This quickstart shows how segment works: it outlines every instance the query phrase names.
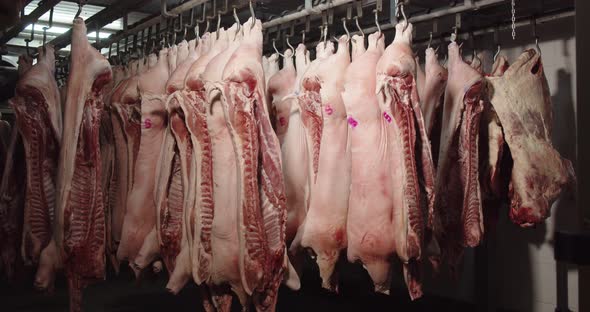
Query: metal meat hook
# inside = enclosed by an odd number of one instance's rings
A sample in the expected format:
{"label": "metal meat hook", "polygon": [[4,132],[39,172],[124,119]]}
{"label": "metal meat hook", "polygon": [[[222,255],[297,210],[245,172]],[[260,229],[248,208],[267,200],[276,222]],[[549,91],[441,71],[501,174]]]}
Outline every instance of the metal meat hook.
{"label": "metal meat hook", "polygon": [[272,41],[273,47],[275,51],[279,56],[284,57],[284,55],[278,51],[277,47],[276,46],[276,39],[278,38],[273,38]]}
{"label": "metal meat hook", "polygon": [[255,13],[253,6],[253,1],[251,0],[249,2],[249,7],[252,20],[252,24],[250,29],[252,29],[255,25],[256,18]]}
{"label": "metal meat hook", "polygon": [[[236,35],[240,30],[241,28],[241,24],[236,11],[236,7],[234,5],[233,10],[233,16],[237,25]],[[237,39],[237,36],[236,37]],[[235,38],[234,39],[235,41]]]}
{"label": "metal meat hook", "polygon": [[47,22],[49,22],[48,26],[44,26],[43,29],[43,42],[42,40],[43,51],[45,54],[46,50],[46,46],[45,48],[46,42],[46,34],[47,30],[51,28],[53,23],[53,16],[54,10],[53,6],[50,10],[49,21]]}
{"label": "metal meat hook", "polygon": [[347,42],[350,42],[351,38],[350,33],[347,27],[346,22],[346,18],[342,18],[343,27],[346,33],[347,37]]}
{"label": "metal meat hook", "polygon": [[380,25],[378,19],[378,10],[376,9],[374,10],[373,10],[375,18],[375,23],[378,30],[379,36],[380,37],[381,37],[382,33]]}
{"label": "metal meat hook", "polygon": [[398,12],[401,11],[402,16],[405,23],[404,27],[402,31],[403,32],[405,32],[409,25],[409,22],[405,13],[404,6],[403,2],[401,2],[397,4],[399,8]]}
{"label": "metal meat hook", "polygon": [[29,43],[33,41],[34,37],[35,24],[33,21],[32,25],[30,38],[25,39],[26,49],[28,57],[29,56],[31,56],[29,49]]}
{"label": "metal meat hook", "polygon": [[166,0],[161,0],[161,15],[165,18],[177,17],[176,16],[176,15],[169,13],[167,9],[167,4]]}
{"label": "metal meat hook", "polygon": [[542,54],[541,51],[539,44],[539,36],[537,35],[536,26],[537,26],[536,19],[537,18],[533,17],[531,23],[532,25],[533,37],[535,41],[535,45],[537,50],[540,56]]}
{"label": "metal meat hook", "polygon": [[356,16],[354,17],[356,26],[359,32],[360,32],[362,37],[365,37],[365,34],[363,30],[360,26],[358,19],[359,19],[359,16]]}
{"label": "metal meat hook", "polygon": [[289,38],[290,40],[291,35],[289,34],[287,34],[286,36],[285,34],[287,46],[290,48],[293,53],[295,53],[295,49],[294,48],[291,44]]}
{"label": "metal meat hook", "polygon": [[499,40],[499,27],[496,27],[494,31],[494,42],[497,46],[497,50],[493,57],[493,61],[495,62],[496,61],[498,56],[499,56],[501,50],[501,46]]}

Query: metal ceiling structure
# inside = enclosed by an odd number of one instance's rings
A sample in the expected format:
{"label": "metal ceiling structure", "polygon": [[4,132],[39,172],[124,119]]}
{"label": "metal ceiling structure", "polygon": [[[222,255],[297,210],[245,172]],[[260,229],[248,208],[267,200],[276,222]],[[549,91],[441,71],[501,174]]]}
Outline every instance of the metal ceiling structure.
{"label": "metal ceiling structure", "polygon": [[[256,16],[262,20],[267,42],[270,37],[278,39],[277,46],[285,48],[285,35],[302,39],[302,31],[306,33],[307,43],[320,38],[319,25],[328,24],[331,35],[344,34],[344,29],[340,20],[345,17],[350,29],[355,28],[352,16],[358,16],[360,27],[369,31],[376,30],[373,12],[376,8],[381,29],[390,30],[396,20],[398,2],[403,2],[406,15],[414,23],[418,37],[426,38],[436,22],[435,36],[449,36],[453,26],[460,26],[462,33],[472,33],[477,30],[496,28],[511,21],[511,0],[474,0],[452,1],[430,0],[308,0],[292,1],[269,0],[265,1],[253,1]],[[108,53],[110,45],[117,43],[125,49],[130,45],[145,46],[145,42],[137,42],[137,36],[147,41],[147,31],[157,42],[155,27],[162,32],[170,30],[169,25],[174,22],[172,18],[163,18],[161,12],[161,0],[95,0],[85,2],[81,15],[86,21],[90,41],[95,42],[97,28],[101,53]],[[42,29],[49,24],[50,9],[54,7],[53,24],[47,31],[47,40],[67,55],[69,48],[72,20],[78,9],[78,3],[71,1],[47,0],[43,1],[33,0],[26,7],[20,21],[0,36],[0,45],[5,44],[9,55],[16,56],[24,51],[27,39],[31,39],[29,46],[35,48],[42,45],[43,34]],[[233,23],[232,8],[236,8],[239,19],[243,21],[250,16],[249,0],[166,0],[167,6],[172,15],[182,14],[186,25],[192,16],[203,30],[208,21],[215,28],[219,12],[221,26],[228,26]],[[553,13],[561,14],[565,11],[574,13],[574,0],[516,0],[516,19],[520,21]],[[194,36],[192,28],[188,36]],[[266,51],[272,48],[267,44]],[[291,43],[298,42],[291,38]]]}

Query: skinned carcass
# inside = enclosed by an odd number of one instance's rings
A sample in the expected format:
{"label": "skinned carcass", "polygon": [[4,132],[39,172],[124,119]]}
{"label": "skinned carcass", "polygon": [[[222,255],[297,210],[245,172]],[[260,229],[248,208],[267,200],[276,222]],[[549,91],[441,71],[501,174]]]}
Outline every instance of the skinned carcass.
{"label": "skinned carcass", "polygon": [[478,245],[483,235],[483,221],[481,196],[478,167],[479,163],[479,151],[478,146],[480,121],[480,117],[483,110],[482,89],[482,76],[477,71],[462,60],[458,44],[453,41],[449,46],[449,61],[448,78],[443,109],[442,128],[437,168],[436,190],[439,195],[436,201],[435,218],[435,235],[440,245],[442,258],[448,262],[453,273],[462,258],[464,246],[474,247]]}
{"label": "skinned carcass", "polygon": [[54,50],[52,46],[47,46],[39,49],[39,60],[31,69],[26,72],[17,85],[15,97],[10,102],[15,111],[17,127],[22,136],[25,149],[27,164],[27,184],[23,230],[22,255],[26,262],[31,262],[39,265],[38,275],[35,281],[36,287],[43,289],[52,287],[54,274],[59,261],[55,243],[51,243],[55,218],[56,196],[56,183],[59,152],[62,132],[62,112],[59,91],[54,77],[55,67]]}
{"label": "skinned carcass", "polygon": [[551,206],[567,185],[576,179],[571,162],[561,157],[551,144],[552,122],[551,99],[543,68],[540,54],[533,49],[524,51],[516,61],[499,77],[488,77],[488,89],[487,94],[503,128],[504,136],[513,160],[513,165],[508,194],[510,201],[510,217],[514,223],[524,227],[531,226],[540,222],[549,216]]}
{"label": "skinned carcass", "polygon": [[230,58],[223,71],[223,108],[226,121],[232,140],[237,161],[236,167],[238,180],[237,194],[239,251],[239,268],[242,284],[247,295],[252,295],[253,303],[258,311],[274,311],[280,285],[286,265],[285,244],[286,202],[282,172],[280,145],[271,125],[265,95],[265,85],[263,68],[261,63],[262,53],[262,23],[251,18],[243,26],[243,38],[241,44]]}
{"label": "skinned carcass", "polygon": [[70,289],[70,311],[81,311],[82,289],[93,281],[104,279],[105,271],[105,216],[102,186],[100,182],[102,178],[101,158],[99,143],[99,130],[103,107],[102,96],[102,87],[111,80],[112,75],[109,63],[102,55],[89,44],[85,24],[81,18],[75,18],[73,25],[71,61],[67,99],[64,108],[64,129],[58,169],[56,223],[54,235],[58,250],[62,252],[65,271]]}

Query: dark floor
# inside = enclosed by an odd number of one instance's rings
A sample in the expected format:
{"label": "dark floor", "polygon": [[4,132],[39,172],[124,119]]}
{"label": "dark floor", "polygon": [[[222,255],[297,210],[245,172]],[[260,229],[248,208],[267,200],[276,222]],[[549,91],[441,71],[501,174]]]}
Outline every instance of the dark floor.
{"label": "dark floor", "polygon": [[[303,311],[307,312],[320,311],[425,311],[476,311],[477,307],[471,304],[462,303],[426,295],[421,299],[411,302],[405,289],[392,289],[390,296],[376,294],[372,292],[372,284],[363,269],[359,266],[344,264],[346,268],[341,268],[340,272],[347,272],[340,276],[339,294],[330,293],[321,289],[316,270],[312,269],[305,272],[302,282],[302,290],[295,292],[283,287],[279,293],[277,311]],[[125,270],[118,276],[110,276],[107,281],[90,286],[84,291],[83,308],[85,312],[104,311],[128,312],[171,311],[175,312],[190,311],[202,311],[197,286],[193,284],[189,285],[177,296],[171,295],[164,290],[168,275],[163,273],[158,276],[145,276],[138,283],[129,270]],[[0,282],[0,297],[1,311],[29,312],[38,311],[67,311],[68,301],[65,279],[57,280],[56,290],[52,295],[42,294],[32,289],[31,284],[22,282],[18,285],[9,285],[4,281]],[[235,302],[232,311],[240,311],[239,305]],[[27,272],[26,276],[32,281],[32,272]]]}

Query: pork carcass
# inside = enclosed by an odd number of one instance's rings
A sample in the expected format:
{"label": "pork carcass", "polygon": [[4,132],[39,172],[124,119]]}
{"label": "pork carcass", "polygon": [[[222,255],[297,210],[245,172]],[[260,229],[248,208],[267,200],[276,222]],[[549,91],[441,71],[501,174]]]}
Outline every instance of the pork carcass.
{"label": "pork carcass", "polygon": [[478,72],[463,61],[460,54],[460,47],[453,41],[449,46],[449,70],[444,102],[440,144],[437,168],[436,190],[438,195],[435,212],[435,235],[440,245],[442,258],[448,262],[453,273],[461,258],[464,246],[474,247],[479,244],[483,234],[483,222],[479,175],[478,146],[480,118],[483,109],[482,92],[482,77]]}
{"label": "pork carcass", "polygon": [[119,269],[119,262],[116,257],[116,245],[112,235],[112,213],[116,204],[116,193],[118,190],[116,170],[115,153],[115,147],[113,125],[111,121],[111,111],[112,107],[105,100],[104,109],[101,117],[99,139],[101,159],[102,179],[102,184],[105,212],[106,253],[108,259],[115,270]]}
{"label": "pork carcass", "polygon": [[[316,46],[316,59],[312,62],[307,63],[307,57],[303,58],[299,57],[297,59],[299,68],[298,69],[295,91],[297,108],[305,137],[305,147],[307,162],[304,166],[309,170],[305,174],[307,178],[306,186],[305,211],[306,217],[309,210],[310,204],[311,189],[317,180],[317,175],[319,164],[319,156],[323,125],[319,75],[320,64],[333,54],[334,47],[331,41],[326,44],[321,43]],[[289,253],[300,271],[298,258],[302,258],[302,238],[306,230],[305,225],[306,221],[302,219],[302,223],[298,225],[296,234],[289,247]],[[298,51],[298,56],[303,54],[305,49],[300,47]]]}
{"label": "pork carcass", "polygon": [[[377,291],[385,292],[389,289],[391,258],[395,252],[393,213],[393,204],[392,177],[390,169],[391,157],[388,139],[387,122],[383,117],[375,94],[376,82],[376,66],[384,50],[384,36],[380,33],[374,33],[368,36],[368,49],[363,53],[355,57],[345,74],[343,98],[348,118],[352,121],[350,125],[351,173],[351,187],[346,231],[348,240],[347,257],[350,262],[361,261],[372,279]],[[365,43],[360,40],[352,43],[353,50],[364,51],[364,48],[354,47]]]}
{"label": "pork carcass", "polygon": [[208,128],[207,117],[207,99],[204,88],[204,83],[202,76],[211,60],[218,54],[227,49],[228,43],[228,31],[220,29],[218,37],[213,41],[210,49],[192,66],[186,79],[186,83],[188,91],[186,95],[187,100],[182,107],[185,111],[187,125],[193,149],[193,157],[189,174],[190,180],[189,187],[191,195],[188,200],[191,204],[188,222],[190,228],[188,237],[191,245],[191,270],[193,278],[197,284],[204,286],[209,281],[211,272],[211,230],[214,214],[214,209],[212,165],[211,139]]}
{"label": "pork carcass", "polygon": [[[281,145],[283,170],[287,200],[287,209],[288,213],[286,239],[289,245],[294,238],[298,227],[303,221],[307,207],[306,199],[307,175],[307,150],[305,140],[305,134],[300,121],[299,110],[295,96],[287,97],[295,92],[297,75],[293,59],[293,51],[285,50],[283,61],[283,68],[269,79],[268,88],[269,97],[276,114],[274,121],[277,136]],[[293,125],[292,132],[287,135],[292,115],[293,117]]]}
{"label": "pork carcass", "polygon": [[[137,69],[135,66],[130,72],[131,77],[122,80],[115,88],[111,96],[111,117],[115,146],[115,165],[116,169],[117,188],[110,216],[111,218],[110,223],[112,244],[111,249],[116,249],[118,255],[124,218],[127,207],[127,202],[128,194],[132,187],[135,161],[139,150],[140,137],[141,133],[141,101],[137,87],[138,78],[135,74]],[[118,266],[115,264],[115,270],[118,271]],[[117,256],[117,261],[122,259]]]}
{"label": "pork carcass", "polygon": [[432,48],[427,48],[425,54],[425,78],[423,91],[420,95],[421,107],[424,117],[427,134],[431,141],[433,160],[437,161],[440,138],[442,111],[442,104],[444,100],[444,93],[447,81],[448,74],[447,69],[440,65],[436,51]]}
{"label": "pork carcass", "polygon": [[161,151],[158,170],[156,176],[155,194],[157,218],[157,231],[160,250],[165,265],[171,276],[167,289],[173,293],[178,293],[190,278],[190,271],[189,246],[187,242],[185,221],[186,217],[190,165],[192,161],[192,145],[185,122],[185,114],[179,103],[183,101],[182,92],[186,75],[192,64],[199,58],[202,48],[201,44],[197,50],[193,39],[189,44],[189,53],[172,74],[166,85],[166,89],[168,96],[166,107],[169,116],[168,123]]}
{"label": "pork carcass", "polygon": [[352,44],[351,55],[352,61],[356,60],[359,56],[363,55],[366,50],[365,41],[365,37],[360,35],[353,35],[351,40]]}
{"label": "pork carcass", "polygon": [[473,56],[472,54],[472,59],[469,63],[470,66],[475,69],[478,73],[483,74],[483,64],[482,60],[478,54],[474,51]]}
{"label": "pork carcass", "polygon": [[[221,294],[212,282],[213,250],[212,228],[216,205],[214,195],[212,140],[209,128],[208,116],[211,112],[207,97],[206,81],[204,77],[223,70],[223,64],[211,65],[219,55],[228,53],[230,49],[228,43],[236,44],[235,39],[237,24],[226,30],[221,29],[217,38],[210,37],[212,46],[191,70],[186,80],[188,88],[185,93],[185,100],[180,105],[186,113],[187,137],[194,149],[192,162],[190,166],[190,182],[188,203],[190,207],[188,212],[187,225],[190,229],[189,242],[191,253],[191,268],[193,279],[199,284],[204,303],[205,309],[210,305],[221,311],[228,311],[231,307],[231,293]],[[233,219],[231,215],[224,215],[228,220],[228,224]],[[227,259],[218,259],[221,265]],[[232,267],[228,267],[228,271],[232,272]],[[235,223],[234,230],[238,231]],[[232,144],[228,137],[228,143]]]}
{"label": "pork carcass", "polygon": [[[283,68],[274,75],[269,81],[268,90],[274,113],[271,117],[281,146],[282,167],[287,201],[286,243],[288,247],[296,236],[297,230],[303,223],[306,215],[309,200],[308,167],[308,155],[305,131],[301,122],[300,111],[297,103],[298,77],[293,58],[294,51],[289,49],[284,52],[283,63]],[[284,283],[291,289],[300,289],[299,275],[301,275],[302,253],[289,257],[289,271],[285,273]],[[301,44],[298,48],[298,63],[301,68],[301,78],[306,67],[306,48]],[[289,124],[293,125],[289,133]],[[296,268],[290,264],[295,263]]]}
{"label": "pork carcass", "polygon": [[58,250],[62,251],[65,270],[70,290],[70,311],[81,311],[82,289],[92,281],[103,279],[105,272],[105,209],[103,200],[101,159],[99,141],[100,118],[103,110],[102,95],[102,88],[112,77],[110,66],[107,60],[88,43],[86,27],[82,18],[75,18],[73,24],[70,73],[68,79],[68,93],[65,106],[63,138],[60,153],[57,183],[58,189],[57,198],[56,221],[54,236]]}
{"label": "pork carcass", "polygon": [[517,60],[506,71],[502,77],[488,77],[489,84],[489,97],[504,130],[504,136],[510,151],[513,161],[513,166],[509,188],[510,206],[510,216],[513,222],[524,227],[531,226],[540,222],[549,216],[551,206],[567,185],[576,179],[571,162],[561,157],[559,153],[554,149],[551,142],[552,128],[552,109],[550,93],[544,72],[540,54],[531,49],[523,52]]}
{"label": "pork carcass", "polygon": [[[155,53],[151,53],[147,58],[147,62],[145,59],[139,60],[139,66],[137,72],[138,75],[140,75],[155,67],[158,64],[160,51],[158,54]],[[175,69],[176,59],[176,55],[172,54],[172,56],[171,57],[169,53],[167,56],[169,65],[172,61]],[[171,48],[171,49],[166,50],[169,52],[174,49]]]}
{"label": "pork carcass", "polygon": [[296,73],[295,66],[293,62],[294,55],[294,51],[288,49],[283,54],[283,68],[275,73],[268,79],[267,88],[267,97],[274,115],[272,120],[274,128],[280,143],[282,145],[288,124],[289,111],[285,107],[290,106],[291,102],[287,104],[280,105],[285,97],[292,94],[294,92],[296,80]]}
{"label": "pork carcass", "polygon": [[271,125],[266,100],[264,74],[261,62],[262,52],[262,23],[258,20],[249,19],[243,26],[243,38],[240,45],[230,58],[223,71],[223,110],[232,140],[237,161],[238,186],[237,191],[239,254],[238,263],[242,284],[247,295],[252,295],[254,304],[258,311],[274,311],[279,288],[285,267],[285,240],[286,202],[281,162],[280,145]]}
{"label": "pork carcass", "polygon": [[[506,182],[504,176],[509,176],[508,168],[502,162],[504,155],[504,148],[505,144],[504,135],[499,119],[491,103],[486,99],[480,122],[480,138],[481,142],[480,146],[481,168],[480,174],[481,176],[481,185],[483,194],[486,199],[499,199],[505,196],[504,191]],[[498,77],[502,76],[508,68],[509,64],[504,56],[499,56],[494,63],[492,69],[491,76]]]}
{"label": "pork carcass", "polygon": [[[298,102],[298,96],[302,79],[309,65],[309,53],[304,44],[299,44],[295,52],[296,74],[293,85],[290,89],[291,93],[284,96],[273,105],[277,113],[274,119],[275,128],[281,147],[287,202],[287,214],[286,241],[288,248],[292,245],[297,233],[304,221],[307,213],[309,202],[309,172],[310,165],[306,134],[301,117],[301,111]],[[297,290],[300,286],[300,282],[296,281],[302,273],[303,259],[305,255],[301,249],[294,249],[289,254],[289,258],[296,272],[289,272],[285,277],[288,283],[295,282],[288,286]],[[284,59],[284,68],[287,73],[293,70],[292,60]]]}
{"label": "pork carcass", "polygon": [[[212,196],[214,211],[211,227],[211,254],[208,283],[213,301],[219,311],[230,311],[232,297],[231,292],[235,293],[243,306],[247,308],[248,302],[247,297],[242,285],[239,267],[238,211],[237,195],[238,179],[236,169],[236,158],[230,134],[226,124],[221,101],[226,100],[219,96],[218,85],[222,80],[223,70],[229,59],[240,45],[242,38],[237,24],[227,30],[229,43],[226,49],[211,59],[201,76],[206,101],[205,114],[211,149],[212,181]],[[192,126],[193,139],[198,139],[199,131]],[[207,179],[205,167],[201,166],[200,176]],[[199,157],[205,161],[206,152]],[[208,181],[203,180],[201,185],[205,186]]]}
{"label": "pork carcass", "polygon": [[267,66],[264,72],[265,76],[265,82],[268,88],[268,83],[270,79],[273,75],[279,71],[279,57],[278,53],[273,53],[268,57],[267,62]]}
{"label": "pork carcass", "polygon": [[[138,89],[141,96],[141,134],[139,150],[135,166],[135,175],[132,188],[128,195],[127,208],[123,224],[122,235],[119,251],[125,250],[130,263],[137,273],[151,263],[157,257],[159,250],[156,228],[156,212],[154,198],[155,175],[157,163],[166,125],[165,92],[165,85],[169,77],[167,53],[167,49],[163,49],[159,52],[158,63],[139,76]],[[121,258],[119,252],[117,258]]]}
{"label": "pork carcass", "polygon": [[33,58],[26,54],[24,54],[19,56],[18,61],[18,71],[19,77],[22,77],[28,70],[32,68],[33,64]]}
{"label": "pork carcass", "polygon": [[168,126],[165,130],[163,142],[158,163],[157,178],[154,191],[156,204],[158,241],[164,264],[171,275],[171,279],[166,289],[176,294],[182,288],[188,279],[187,277],[178,287],[174,286],[175,276],[173,272],[178,259],[181,244],[184,239],[183,234],[183,217],[185,201],[186,176],[182,169],[182,165],[187,151],[183,150],[179,142],[175,141],[174,132],[178,133],[180,127],[186,134],[186,128],[183,121],[178,122],[177,107],[173,107],[168,104],[169,116]]}
{"label": "pork carcass", "polygon": [[26,181],[25,153],[21,137],[18,130],[15,127],[12,131],[8,147],[0,188],[0,268],[8,280],[12,280],[18,272],[19,267],[23,266],[21,254],[22,232],[24,212]]}
{"label": "pork carcass", "polygon": [[387,121],[389,147],[391,155],[392,194],[394,209],[392,215],[394,231],[393,235],[395,251],[404,265],[404,276],[411,298],[416,299],[422,295],[417,261],[421,260],[426,220],[432,213],[434,205],[434,170],[430,145],[426,132],[416,85],[416,63],[410,46],[413,26],[404,21],[396,25],[396,33],[394,41],[387,47],[377,65],[377,85],[378,99],[382,112],[382,117]]}
{"label": "pork carcass", "polygon": [[[304,111],[302,118],[307,134],[308,146],[312,152],[312,165],[309,208],[302,228],[301,247],[312,249],[317,256],[316,261],[319,268],[323,287],[332,290],[337,290],[337,276],[334,271],[341,252],[347,246],[346,233],[346,223],[349,197],[351,168],[347,117],[341,94],[344,82],[344,73],[350,63],[350,59],[347,36],[341,36],[338,41],[338,51],[321,61],[314,72],[310,66],[302,83],[305,90],[311,95],[313,91],[318,92],[314,98],[304,95],[299,104]],[[329,53],[333,46],[327,46],[325,53]]]}
{"label": "pork carcass", "polygon": [[[187,41],[183,40],[178,44],[178,48],[176,62],[176,66],[175,70],[184,62],[187,57],[189,53],[189,45]],[[173,71],[169,72],[173,74]]]}
{"label": "pork carcass", "polygon": [[[177,64],[178,50],[178,46],[174,44],[173,46],[168,49],[168,53],[167,55],[168,63],[167,61],[168,67],[168,72],[171,73],[176,69]],[[151,65],[150,68],[152,67]]]}
{"label": "pork carcass", "polygon": [[[17,85],[15,98],[10,100],[11,105],[15,111],[17,126],[23,140],[27,164],[27,186],[26,190],[22,248],[23,259],[27,262],[42,263],[44,267],[39,267],[39,275],[35,282],[37,287],[46,288],[52,284],[54,272],[58,262],[55,244],[51,244],[54,223],[56,202],[56,175],[62,131],[62,115],[59,91],[54,77],[55,67],[54,50],[51,45],[40,49],[38,62],[29,70],[25,74]],[[47,247],[52,250],[44,251]],[[39,260],[42,255],[46,258]]]}
{"label": "pork carcass", "polygon": [[419,99],[422,100],[424,97],[425,83],[426,77],[425,72],[420,64],[420,60],[418,55],[414,56],[416,67],[416,75],[415,79],[416,81],[416,85],[418,92]]}

